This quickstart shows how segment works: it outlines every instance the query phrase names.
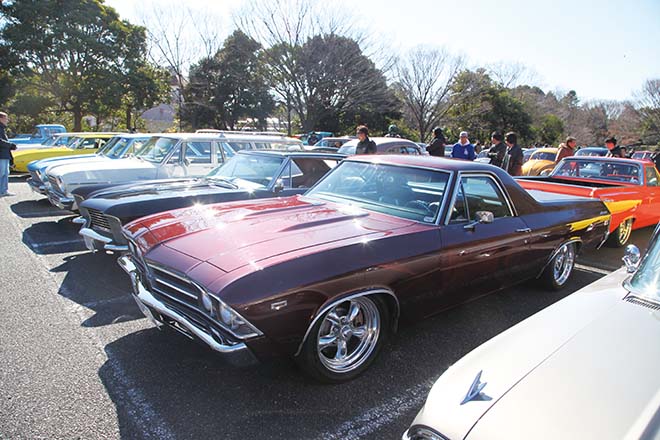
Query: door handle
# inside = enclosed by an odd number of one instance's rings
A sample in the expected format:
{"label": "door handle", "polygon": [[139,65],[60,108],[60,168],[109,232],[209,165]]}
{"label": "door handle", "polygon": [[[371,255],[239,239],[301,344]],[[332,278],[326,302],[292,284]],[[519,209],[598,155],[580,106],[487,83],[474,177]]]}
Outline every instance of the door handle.
{"label": "door handle", "polygon": [[515,230],[517,231],[515,232],[520,233],[531,233],[531,229],[529,228],[520,228]]}

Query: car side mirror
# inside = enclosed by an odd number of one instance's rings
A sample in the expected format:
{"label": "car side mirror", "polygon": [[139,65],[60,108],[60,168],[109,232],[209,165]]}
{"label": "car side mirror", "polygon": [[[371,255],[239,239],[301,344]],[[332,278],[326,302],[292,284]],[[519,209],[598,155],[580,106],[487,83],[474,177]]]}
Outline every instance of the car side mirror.
{"label": "car side mirror", "polygon": [[475,221],[471,222],[464,226],[464,230],[474,230],[477,224],[488,224],[494,222],[494,216],[492,212],[488,211],[477,211],[475,214]]}
{"label": "car side mirror", "polygon": [[638,247],[632,244],[631,244],[626,247],[624,256],[622,259],[624,263],[628,273],[633,273],[638,269],[641,258],[641,254]]}
{"label": "car side mirror", "polygon": [[285,188],[283,179],[277,179],[277,180],[273,188],[274,193],[278,193],[284,190],[284,188]]}

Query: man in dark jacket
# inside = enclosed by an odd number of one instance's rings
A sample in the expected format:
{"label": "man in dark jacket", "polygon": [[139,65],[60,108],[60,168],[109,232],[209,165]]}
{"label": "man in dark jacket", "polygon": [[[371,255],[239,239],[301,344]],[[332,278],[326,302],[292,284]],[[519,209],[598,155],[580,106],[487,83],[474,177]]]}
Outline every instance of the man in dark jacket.
{"label": "man in dark jacket", "polygon": [[427,152],[432,156],[445,157],[445,149],[446,139],[440,127],[435,127],[433,130],[434,137],[426,148]]}
{"label": "man in dark jacket", "polygon": [[8,141],[6,130],[8,122],[8,114],[0,111],[0,197],[3,197],[13,195],[8,192],[8,183],[10,170],[11,150],[17,149],[16,145]]}
{"label": "man in dark jacket", "polygon": [[494,131],[491,136],[492,145],[488,152],[488,156],[491,160],[490,164],[499,167],[503,167],[507,150],[507,146],[503,141],[503,135],[498,131]]}
{"label": "man in dark jacket", "polygon": [[517,143],[517,136],[515,132],[510,132],[505,135],[505,140],[507,147],[508,165],[506,171],[512,176],[518,176],[522,175],[523,155],[522,149]]}
{"label": "man in dark jacket", "polygon": [[605,140],[605,145],[608,150],[607,157],[614,157],[625,158],[625,149],[622,148],[616,145],[617,141],[615,137],[611,136]]}
{"label": "man in dark jacket", "polygon": [[370,140],[368,136],[369,132],[367,127],[363,125],[357,127],[357,136],[359,140],[356,149],[356,154],[376,154],[377,150],[377,147],[374,141]]}

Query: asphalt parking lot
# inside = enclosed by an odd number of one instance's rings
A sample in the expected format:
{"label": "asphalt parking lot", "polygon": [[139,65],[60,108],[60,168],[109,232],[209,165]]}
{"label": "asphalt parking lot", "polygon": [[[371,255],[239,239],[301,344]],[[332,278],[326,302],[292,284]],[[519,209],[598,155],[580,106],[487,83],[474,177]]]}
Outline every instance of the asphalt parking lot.
{"label": "asphalt parking lot", "polygon": [[[562,292],[548,292],[529,282],[475,301],[416,324],[401,328],[368,371],[356,380],[342,385],[320,385],[304,377],[289,359],[242,369],[224,365],[213,352],[179,335],[157,330],[144,319],[130,296],[129,280],[115,262],[116,256],[88,253],[71,220],[74,214],[57,210],[44,198],[31,192],[22,177],[11,177],[10,190],[16,196],[0,199],[0,287],[0,439],[66,438],[187,439],[207,438],[238,439],[316,439],[399,438],[423,403],[430,386],[445,369],[476,346],[527,317],[619,267],[623,250],[607,248],[583,254],[568,286]],[[631,240],[643,250],[654,228],[634,231]]]}

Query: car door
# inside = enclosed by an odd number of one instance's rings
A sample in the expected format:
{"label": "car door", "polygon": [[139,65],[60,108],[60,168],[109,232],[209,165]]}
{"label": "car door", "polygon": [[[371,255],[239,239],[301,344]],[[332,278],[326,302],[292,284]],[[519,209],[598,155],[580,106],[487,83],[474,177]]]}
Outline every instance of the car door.
{"label": "car door", "polygon": [[165,158],[158,168],[157,177],[158,179],[162,179],[176,177],[186,177],[186,168],[183,163],[182,158],[182,142],[175,146],[169,156]]}
{"label": "car door", "polygon": [[[525,277],[530,276],[533,265],[525,259],[529,246],[530,230],[522,219],[516,215],[514,207],[496,176],[485,174],[461,174],[458,179],[453,200],[450,205],[445,223],[441,228],[441,240],[443,244],[441,263],[443,270],[443,301],[450,303],[460,303],[472,297],[510,285]],[[480,223],[476,221],[477,212],[489,211],[493,214],[493,223]]]}
{"label": "car door", "polygon": [[639,209],[639,216],[638,220],[643,226],[656,225],[660,219],[660,177],[654,166],[645,166],[645,185],[640,187],[643,192],[643,197],[642,204]]}
{"label": "car door", "polygon": [[203,176],[209,173],[215,167],[213,151],[213,142],[210,140],[189,140],[182,143],[183,159],[183,164],[185,168],[185,175],[193,177],[198,176]]}

